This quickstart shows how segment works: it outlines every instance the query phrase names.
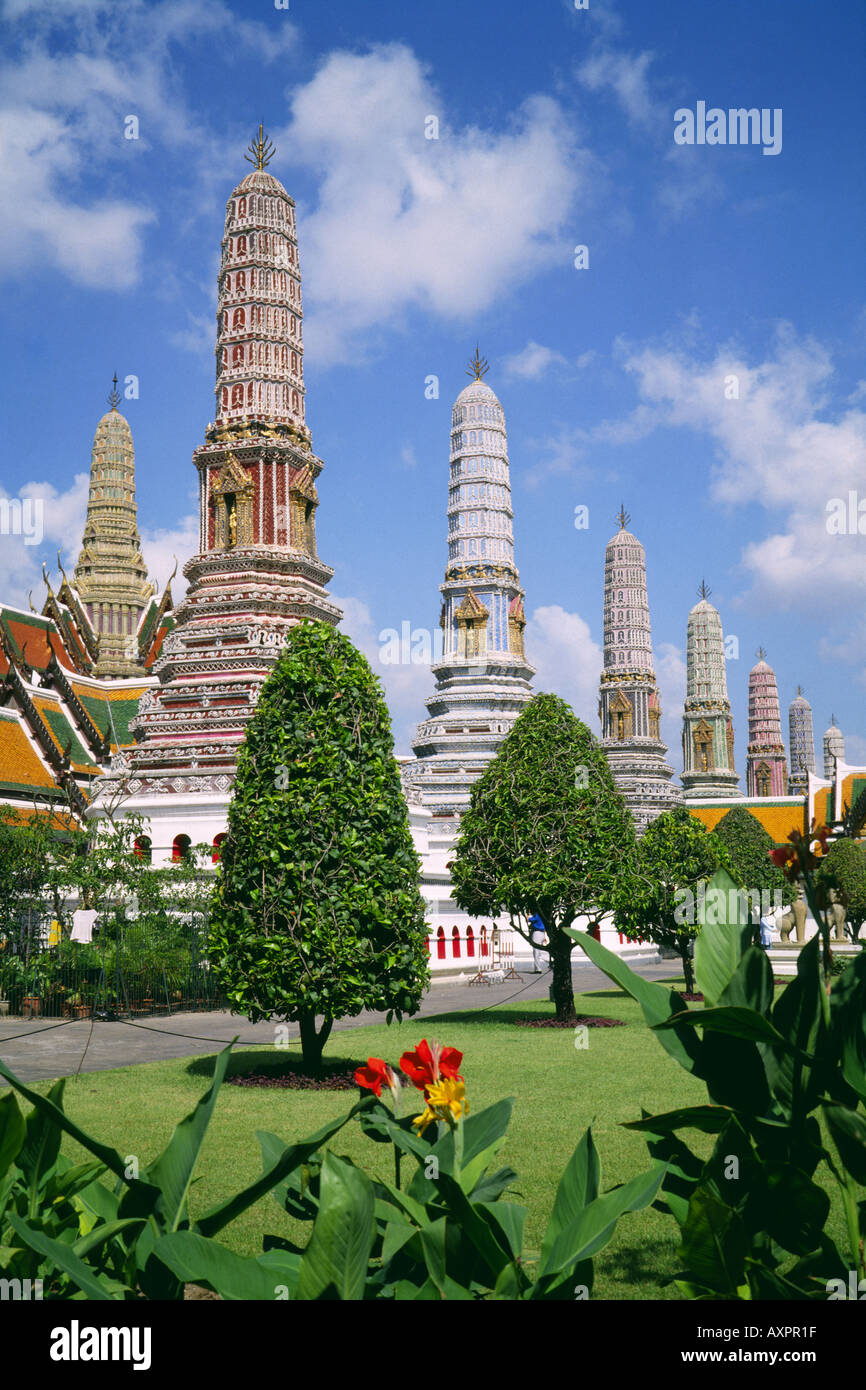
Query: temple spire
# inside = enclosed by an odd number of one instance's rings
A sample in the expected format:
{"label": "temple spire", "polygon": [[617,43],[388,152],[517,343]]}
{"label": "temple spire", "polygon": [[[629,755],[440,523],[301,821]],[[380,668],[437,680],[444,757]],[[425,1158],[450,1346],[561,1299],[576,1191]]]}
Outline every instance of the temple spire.
{"label": "temple spire", "polygon": [[621,530],[626,530],[631,520],[630,514],[626,512],[624,505],[621,504],[621,507],[616,519],[619,521]]}
{"label": "temple spire", "polygon": [[257,170],[263,170],[271,161],[275,153],[275,147],[272,141],[264,135],[263,123],[259,124],[258,137],[253,139],[248,146],[248,153],[243,156],[246,161],[254,164]]}
{"label": "temple spire", "polygon": [[749,727],[749,739],[747,753],[747,796],[778,797],[787,795],[788,778],[785,751],[781,731],[781,719],[777,684],[774,672],[765,661],[766,654],[762,647],[757,650],[758,662],[749,675],[748,719]]}
{"label": "temple spire", "polygon": [[476,344],[476,351],[475,358],[470,360],[466,373],[475,380],[482,380],[489,369],[489,363],[486,358],[481,358],[478,344]]}
{"label": "temple spire", "polygon": [[721,617],[718,611],[709,601],[710,588],[703,580],[698,590],[699,601],[690,611],[687,627],[686,663],[687,667],[686,692],[683,715],[683,766],[682,783],[686,802],[700,802],[708,799],[737,797],[741,795],[734,757],[734,732],[727,689],[725,651]]}
{"label": "temple spire", "polygon": [[121,396],[117,389],[118,378],[115,371],[113,378],[113,386],[112,390],[107,398],[107,402],[112,410],[116,411],[121,401]]}
{"label": "temple spire", "polygon": [[701,600],[707,601],[710,598],[712,591],[706,584],[705,580],[702,579],[701,584],[697,592]]}

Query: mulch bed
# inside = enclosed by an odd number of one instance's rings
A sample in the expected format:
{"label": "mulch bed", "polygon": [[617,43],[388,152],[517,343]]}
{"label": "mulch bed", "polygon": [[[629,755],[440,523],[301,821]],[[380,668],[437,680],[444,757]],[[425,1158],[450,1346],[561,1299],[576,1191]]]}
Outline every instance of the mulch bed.
{"label": "mulch bed", "polygon": [[259,1087],[279,1089],[322,1090],[334,1091],[358,1090],[354,1074],[358,1063],[346,1069],[345,1064],[324,1064],[321,1070],[313,1075],[304,1069],[300,1063],[295,1070],[287,1066],[282,1070],[259,1073],[245,1073],[226,1077],[227,1084],[245,1087]]}
{"label": "mulch bed", "polygon": [[516,1018],[515,1022],[522,1026],[542,1028],[558,1028],[574,1030],[576,1026],[599,1027],[607,1027],[626,1026],[624,1021],[608,1017],[596,1016],[579,1016],[573,1021],[561,1021],[554,1018],[530,1015]]}
{"label": "mulch bed", "polygon": [[681,997],[690,1002],[704,1002],[704,997],[703,993],[694,993],[682,992]]}

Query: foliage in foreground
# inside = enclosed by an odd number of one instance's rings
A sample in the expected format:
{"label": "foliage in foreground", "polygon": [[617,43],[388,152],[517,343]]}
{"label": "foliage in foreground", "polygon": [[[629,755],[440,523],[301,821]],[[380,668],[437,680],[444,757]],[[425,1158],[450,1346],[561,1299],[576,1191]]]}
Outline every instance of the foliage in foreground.
{"label": "foliage in foreground", "polygon": [[634,824],[615,783],[600,744],[564,701],[551,694],[538,694],[528,703],[488,767],[472,787],[470,806],[463,814],[451,874],[455,902],[473,916],[508,914],[516,930],[529,941],[529,918],[538,913],[545,925],[549,941],[553,994],[557,1019],[570,1022],[576,1017],[571,975],[572,938],[567,929],[581,915],[588,916],[590,929],[612,908],[617,887],[629,878],[636,858]]}
{"label": "foliage in foreground", "polygon": [[[627,1184],[602,1194],[599,1156],[588,1129],[563,1172],[540,1252],[523,1249],[524,1207],[505,1197],[518,1176],[511,1168],[492,1166],[506,1134],[514,1102],[506,1099],[469,1116],[455,1050],[428,1049],[426,1041],[400,1061],[426,1100],[422,1116],[399,1118],[401,1084],[380,1059],[371,1059],[362,1083],[375,1091],[306,1139],[286,1146],[276,1135],[260,1131],[262,1178],[192,1222],[186,1204],[198,1156],[232,1049],[217,1057],[213,1084],[177,1129],[163,1154],[135,1177],[127,1160],[77,1127],[62,1111],[62,1081],[45,1098],[27,1088],[0,1062],[0,1071],[35,1108],[23,1117],[12,1090],[0,1098],[0,1270],[6,1279],[43,1280],[45,1298],[179,1299],[187,1282],[206,1286],[227,1299],[356,1300],[525,1299],[566,1300],[589,1296],[593,1281],[592,1257],[608,1244],[620,1215],[647,1207],[658,1194],[666,1167],[659,1162]],[[268,1191],[291,1216],[310,1223],[310,1237],[303,1249],[280,1236],[266,1236],[258,1258],[239,1257],[213,1237]],[[370,1141],[392,1146],[395,1182],[378,1181],[326,1146],[356,1117]],[[93,1160],[75,1166],[59,1152],[64,1132],[93,1154]],[[388,1073],[395,1096],[394,1111],[382,1102],[376,1079]],[[401,1159],[412,1165],[409,1179],[401,1183]],[[116,1177],[113,1192],[100,1181],[107,1171]]]}
{"label": "foliage in foreground", "polygon": [[[851,1270],[866,1277],[866,1113],[866,954],[860,956],[829,984],[821,972],[821,941],[817,936],[800,951],[797,976],[774,1001],[772,969],[764,951],[752,945],[749,921],[718,911],[707,914],[695,946],[695,973],[706,1007],[691,1010],[678,992],[638,977],[622,960],[582,933],[573,934],[591,960],[637,1001],[662,1046],[687,1071],[706,1083],[709,1103],[644,1118],[625,1126],[643,1132],[652,1156],[669,1164],[662,1188],[664,1203],[681,1228],[679,1288],[689,1297],[700,1299],[826,1299],[831,1288],[847,1289]],[[847,1221],[848,1250],[840,1250],[824,1231],[831,1203],[814,1175],[823,1164],[838,1184]],[[703,1162],[680,1134],[690,1131],[717,1136],[711,1158]],[[719,870],[709,885],[731,903],[732,878]]]}
{"label": "foliage in foreground", "polygon": [[233,1008],[255,1021],[270,1017],[299,1022],[304,1061],[316,1067],[334,1020],[369,1009],[387,1011],[400,1018],[417,1010],[429,979],[424,903],[419,890],[420,866],[413,845],[393,747],[389,716],[378,681],[350,640],[325,623],[303,622],[292,630],[283,653],[263,687],[241,748],[218,877],[211,936],[211,959]]}

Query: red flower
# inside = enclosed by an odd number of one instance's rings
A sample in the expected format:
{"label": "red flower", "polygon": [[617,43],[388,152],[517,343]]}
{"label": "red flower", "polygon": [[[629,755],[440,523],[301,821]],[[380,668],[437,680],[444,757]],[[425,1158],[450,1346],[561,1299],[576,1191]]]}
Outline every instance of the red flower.
{"label": "red flower", "polygon": [[396,1078],[392,1068],[383,1059],[370,1057],[366,1067],[359,1067],[355,1073],[355,1081],[361,1087],[371,1089],[377,1097],[381,1097],[381,1091],[383,1083],[393,1090],[396,1083]]}
{"label": "red flower", "polygon": [[436,1083],[442,1078],[458,1080],[463,1080],[458,1070],[463,1058],[463,1053],[451,1047],[443,1047],[434,1041],[431,1047],[425,1038],[418,1045],[416,1051],[404,1053],[400,1060],[400,1068],[418,1089],[424,1091],[427,1087]]}

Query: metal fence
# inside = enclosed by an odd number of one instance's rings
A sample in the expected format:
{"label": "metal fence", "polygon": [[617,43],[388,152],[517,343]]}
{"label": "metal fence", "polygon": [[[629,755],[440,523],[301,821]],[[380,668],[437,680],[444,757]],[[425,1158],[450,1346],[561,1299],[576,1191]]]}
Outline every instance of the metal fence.
{"label": "metal fence", "polygon": [[192,919],[165,914],[160,921],[126,922],[121,930],[96,923],[90,941],[71,940],[69,928],[55,922],[21,920],[12,931],[0,935],[0,1015],[21,1017],[86,1018],[110,1019],[172,1013],[185,1010],[209,1010],[227,1007],[211,971],[206,951],[207,926],[200,915]]}

